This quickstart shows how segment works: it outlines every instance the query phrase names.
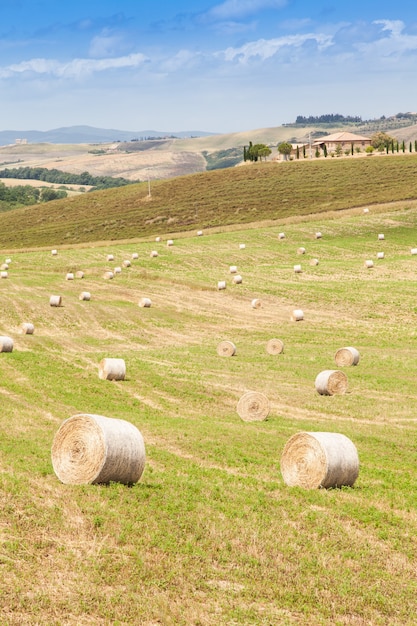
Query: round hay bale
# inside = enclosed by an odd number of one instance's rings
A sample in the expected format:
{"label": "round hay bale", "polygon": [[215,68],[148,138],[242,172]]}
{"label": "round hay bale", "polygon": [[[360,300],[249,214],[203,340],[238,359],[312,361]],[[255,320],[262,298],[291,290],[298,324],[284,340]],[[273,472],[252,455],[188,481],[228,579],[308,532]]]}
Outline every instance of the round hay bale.
{"label": "round hay bale", "polygon": [[12,338],[7,336],[0,336],[0,352],[12,352],[14,343]]}
{"label": "round hay bale", "polygon": [[58,295],[51,295],[50,298],[49,302],[50,306],[54,307],[58,307],[62,306],[62,297]]}
{"label": "round hay bale", "polygon": [[281,240],[285,239],[285,234],[284,232],[280,232],[278,235],[279,240]]}
{"label": "round hay bale", "polygon": [[318,374],[315,380],[315,387],[317,392],[321,395],[326,395],[330,396],[343,394],[347,391],[348,383],[346,375],[342,371],[336,370],[324,370]]}
{"label": "round hay bale", "polygon": [[230,357],[236,355],[236,347],[234,343],[230,341],[226,340],[224,340],[219,343],[217,347],[217,353],[219,356],[226,357]]}
{"label": "round hay bale", "polygon": [[6,258],[5,261],[6,264],[10,264],[12,262],[11,258]]}
{"label": "round hay bale", "polygon": [[368,259],[367,261],[366,259],[364,264],[367,269],[371,269],[375,266],[374,265],[373,261]]}
{"label": "round hay bale", "polygon": [[80,270],[75,273],[75,278],[79,279],[83,279],[84,277],[84,272]]}
{"label": "round hay bale", "polygon": [[226,289],[226,281],[218,281],[217,286],[218,290],[222,290]]}
{"label": "round hay bale", "polygon": [[306,250],[304,247],[299,247],[297,250],[297,254],[301,255],[305,254]]}
{"label": "round hay bale", "polygon": [[319,264],[319,260],[316,258],[314,258],[310,260],[309,263],[310,266],[317,266]]}
{"label": "round hay bale", "polygon": [[281,457],[280,466],[283,479],[287,486],[297,486],[309,489],[328,488],[346,486],[353,486],[359,474],[359,461],[357,449],[351,440],[341,433],[317,432],[301,432],[295,434],[287,441]]}
{"label": "round hay bale", "polygon": [[132,259],[135,260],[139,258],[139,256],[137,252],[133,252],[135,253],[132,253]]}
{"label": "round hay bale", "polygon": [[108,254],[107,257],[107,261],[110,262],[114,260],[114,255],[112,254]]}
{"label": "round hay bale", "polygon": [[243,243],[240,243],[239,245],[239,249],[245,249],[246,247],[247,246]]}
{"label": "round hay bale", "polygon": [[282,353],[284,349],[284,345],[283,341],[279,339],[273,338],[268,341],[266,345],[266,350],[268,354],[273,355],[281,354]]}
{"label": "round hay bale", "polygon": [[256,298],[251,301],[251,307],[255,309],[257,309],[261,307],[262,305],[261,300]]}
{"label": "round hay bale", "polygon": [[114,268],[114,275],[122,273],[122,268],[119,266],[118,266]]}
{"label": "round hay bale", "polygon": [[260,392],[248,391],[239,399],[237,406],[237,412],[241,419],[246,422],[259,421],[264,421],[268,417],[270,410],[270,403],[268,398]]}
{"label": "round hay bale", "polygon": [[294,309],[291,316],[291,321],[303,321],[304,319],[304,314],[302,310],[300,309]]}
{"label": "round hay bale", "polygon": [[167,246],[172,246],[174,245],[174,241],[170,239],[168,240],[167,241]]}
{"label": "round hay bale", "polygon": [[[103,276],[104,279],[106,280],[110,280],[114,278],[114,275],[112,271],[106,271]],[[116,271],[115,273],[117,273]],[[120,270],[121,272],[121,269]]]}
{"label": "round hay bale", "polygon": [[384,240],[384,234],[380,233],[379,235],[378,233],[378,240]]}
{"label": "round hay bale", "polygon": [[150,257],[154,258],[158,257],[158,252],[154,250],[152,252],[151,250]]}
{"label": "round hay bale", "polygon": [[412,248],[410,252],[411,252],[411,255],[417,255],[417,248]]}
{"label": "round hay bale", "polygon": [[74,280],[74,273],[70,272],[69,271],[66,275],[66,280]]}
{"label": "round hay bale", "polygon": [[300,264],[296,264],[295,266],[294,264],[294,272],[297,273],[302,273],[302,268]]}
{"label": "round hay bale", "polygon": [[86,291],[82,291],[79,297],[79,300],[84,301],[90,301],[91,297],[91,296],[90,292]]}
{"label": "round hay bale", "polygon": [[56,249],[54,249],[51,251],[51,255],[53,256],[56,256],[58,253]]}
{"label": "round hay bale", "polygon": [[377,259],[384,259],[384,252],[378,252],[377,255]]}
{"label": "round hay bale", "polygon": [[356,348],[352,347],[345,347],[337,350],[335,354],[335,360],[336,364],[340,367],[347,366],[356,366],[359,362],[360,356],[359,352]]}
{"label": "round hay bale", "polygon": [[62,483],[74,485],[81,484],[105,484],[111,481],[126,484],[132,484],[139,481],[144,471],[146,459],[144,440],[140,431],[131,423],[123,420],[90,414],[79,414],[71,417],[63,422],[55,435],[51,451],[52,463],[55,474]]}
{"label": "round hay bale", "polygon": [[364,215],[365,214],[369,213],[369,208],[364,208],[363,211]]}
{"label": "round hay bale", "polygon": [[237,274],[233,277],[233,283],[236,284],[241,284],[243,281],[242,276]]}
{"label": "round hay bale", "polygon": [[237,266],[233,265],[232,264],[229,268],[230,273],[232,274],[236,274],[237,272]]}
{"label": "round hay bale", "polygon": [[4,263],[0,266],[0,270],[5,271],[3,270],[8,270],[9,268],[9,264],[5,263]]}
{"label": "round hay bale", "polygon": [[103,358],[99,364],[99,378],[103,380],[124,380],[126,373],[126,367],[124,359],[118,358]]}
{"label": "round hay bale", "polygon": [[25,322],[21,324],[21,330],[22,334],[30,334],[30,335],[34,334],[34,325],[33,323]]}
{"label": "round hay bale", "polygon": [[126,267],[130,267],[131,265],[131,261],[127,259],[123,261],[123,266]]}
{"label": "round hay bale", "polygon": [[8,277],[8,272],[4,270],[0,272],[0,278],[5,279],[9,278]]}
{"label": "round hay bale", "polygon": [[197,236],[202,236],[203,235],[203,231],[202,230],[198,230],[200,231],[197,231]]}
{"label": "round hay bale", "polygon": [[151,307],[151,299],[147,297],[143,297],[139,302],[139,307],[143,307],[147,308]]}
{"label": "round hay bale", "polygon": [[161,237],[159,236],[158,235],[155,239],[155,240],[158,244],[161,240]]}
{"label": "round hay bale", "polygon": [[322,233],[320,232],[316,232],[315,234],[315,238],[317,239],[321,239],[322,237]]}

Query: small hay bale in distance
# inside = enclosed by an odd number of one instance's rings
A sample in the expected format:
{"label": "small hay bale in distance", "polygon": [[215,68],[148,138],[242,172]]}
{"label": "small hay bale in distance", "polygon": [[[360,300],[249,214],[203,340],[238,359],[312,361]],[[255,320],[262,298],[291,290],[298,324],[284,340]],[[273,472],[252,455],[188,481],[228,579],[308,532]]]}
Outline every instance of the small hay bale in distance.
{"label": "small hay bale in distance", "polygon": [[139,258],[139,256],[137,252],[133,252],[135,253],[132,253],[132,259],[135,260]]}
{"label": "small hay bale in distance", "polygon": [[229,268],[229,272],[232,274],[236,274],[237,272],[237,266],[233,265],[232,264]]}
{"label": "small hay bale in distance", "polygon": [[236,284],[241,284],[243,281],[242,276],[238,274],[236,274],[233,278],[233,283]]}
{"label": "small hay bale in distance", "polygon": [[223,290],[226,289],[226,281],[218,281],[217,285],[217,289],[219,290]]}
{"label": "small hay bale in distance", "polygon": [[281,472],[285,484],[290,487],[297,486],[307,489],[330,488],[346,486],[353,486],[359,474],[359,459],[356,447],[350,439],[341,433],[315,432],[302,432],[294,434],[287,442],[282,453],[280,464]]}
{"label": "small hay bale in distance", "polygon": [[120,266],[116,266],[118,267],[115,267],[113,272],[114,274],[114,275],[122,273],[122,268]]}
{"label": "small hay bale in distance", "polygon": [[152,304],[151,299],[147,297],[142,297],[139,302],[139,307],[146,308],[150,308]]}
{"label": "small hay bale in distance", "polygon": [[257,298],[253,299],[252,299],[251,303],[251,307],[255,309],[257,309],[261,307],[262,305],[261,300]]}
{"label": "small hay bale in distance", "polygon": [[155,239],[155,242],[159,243],[161,241],[161,237],[159,236],[158,235]]}
{"label": "small hay bale in distance", "polygon": [[5,352],[9,353],[13,351],[13,349],[14,343],[12,338],[7,336],[0,336],[0,352]]}
{"label": "small hay bale in distance", "polygon": [[0,272],[0,278],[5,279],[9,278],[8,277],[8,272],[5,270],[4,270]]}
{"label": "small hay bale in distance", "polygon": [[54,250],[51,250],[51,255],[53,256],[57,256],[58,253],[56,249],[52,249]]}
{"label": "small hay bale in distance", "polygon": [[82,291],[79,296],[79,300],[84,301],[90,301],[91,297],[91,293],[87,291]]}
{"label": "small hay bale in distance", "polygon": [[5,262],[8,266],[12,261],[11,258],[6,258],[5,261]]}
{"label": "small hay bale in distance", "polygon": [[291,315],[291,321],[303,321],[304,319],[304,312],[300,309],[294,309]]}
{"label": "small hay bale in distance", "polygon": [[23,322],[20,327],[22,334],[30,334],[30,335],[34,334],[34,324],[29,322]]}
{"label": "small hay bale in distance", "polygon": [[365,214],[369,213],[369,208],[364,208],[363,211],[364,215]]}
{"label": "small hay bale in distance", "polygon": [[239,249],[245,249],[246,247],[247,246],[243,243],[240,243],[239,245]]}
{"label": "small hay bale in distance", "polygon": [[70,272],[69,271],[66,275],[66,280],[74,280],[74,273]]}
{"label": "small hay bale in distance", "polygon": [[319,260],[316,258],[314,258],[310,260],[309,263],[310,266],[317,266],[319,264]]}
{"label": "small hay bale in distance", "polygon": [[342,395],[347,392],[348,385],[347,376],[341,370],[324,370],[318,374],[315,380],[315,387],[317,392],[321,395],[331,396],[336,395]]}
{"label": "small hay bale in distance", "polygon": [[295,266],[294,264],[294,273],[302,273],[302,266],[300,264],[296,264]]}
{"label": "small hay bale in distance", "polygon": [[131,261],[127,259],[125,260],[124,260],[122,265],[125,267],[130,267],[131,265]]}
{"label": "small hay bale in distance", "polygon": [[83,279],[84,277],[84,272],[80,270],[78,270],[75,274],[75,278],[79,279]]}
{"label": "small hay bale in distance", "polygon": [[54,307],[58,307],[62,306],[62,297],[58,295],[51,295],[50,298],[49,302],[50,306]]}
{"label": "small hay bale in distance", "polygon": [[8,263],[4,263],[0,266],[0,270],[3,271],[7,270],[9,269],[9,265]]}
{"label": "small hay bale in distance", "polygon": [[378,233],[378,240],[383,240],[385,239],[384,234],[380,233],[379,235]]}
{"label": "small hay bale in distance", "polygon": [[262,393],[253,391],[247,391],[239,400],[237,406],[237,413],[242,420],[247,422],[260,421],[264,421],[268,417],[270,410],[270,403],[268,398]]}
{"label": "small hay bale in distance", "polygon": [[174,245],[174,241],[172,239],[168,239],[170,240],[167,240],[167,246],[169,247]]}
{"label": "small hay bale in distance", "polygon": [[219,356],[226,357],[231,357],[236,355],[236,347],[234,343],[228,340],[223,340],[218,344],[217,349],[217,353]]}
{"label": "small hay bale in distance", "polygon": [[301,255],[305,254],[306,250],[305,247],[299,247],[297,250],[297,254]]}
{"label": "small hay bale in distance", "polygon": [[374,264],[372,260],[368,259],[369,260],[365,260],[364,265],[367,269],[372,269],[374,266]]}
{"label": "small hay bale in distance", "polygon": [[266,347],[266,352],[271,355],[275,355],[280,354],[283,352],[284,348],[284,344],[282,340],[276,338],[272,338],[267,342]]}
{"label": "small hay bale in distance", "polygon": [[348,366],[355,366],[359,363],[360,357],[360,353],[356,348],[352,347],[344,347],[337,350],[334,357],[337,366],[341,367]]}
{"label": "small hay bale in distance", "polygon": [[158,257],[158,252],[154,250],[150,252],[150,257],[152,258],[154,258]]}
{"label": "small hay bale in distance", "polygon": [[112,481],[124,484],[132,484],[139,481],[144,471],[146,459],[144,440],[140,431],[132,424],[126,421],[93,414],[79,414],[71,417],[63,422],[55,435],[51,451],[52,463],[55,474],[62,483],[71,485],[84,484],[106,484]]}
{"label": "small hay bale in distance", "polygon": [[410,252],[411,252],[411,255],[417,255],[417,248],[412,248]]}
{"label": "small hay bale in distance", "polygon": [[112,254],[108,254],[107,257],[107,261],[110,262],[114,260],[114,255]]}
{"label": "small hay bale in distance", "polygon": [[377,259],[384,259],[384,252],[378,252],[377,255]]}
{"label": "small hay bale in distance", "polygon": [[322,237],[322,233],[318,231],[318,232],[315,233],[315,239],[321,239]]}
{"label": "small hay bale in distance", "polygon": [[203,231],[202,230],[198,230],[200,231],[197,231],[197,236],[202,236],[203,235]]}
{"label": "small hay bale in distance", "polygon": [[278,235],[278,239],[281,240],[285,239],[285,234],[284,232],[280,232]]}
{"label": "small hay bale in distance", "polygon": [[[106,280],[110,280],[114,278],[114,275],[112,271],[106,271],[103,276],[104,279]],[[116,271],[115,273],[117,273]],[[120,270],[121,272],[121,269]]]}
{"label": "small hay bale in distance", "polygon": [[124,359],[118,358],[103,358],[99,364],[99,378],[103,380],[124,380],[126,373],[126,367]]}

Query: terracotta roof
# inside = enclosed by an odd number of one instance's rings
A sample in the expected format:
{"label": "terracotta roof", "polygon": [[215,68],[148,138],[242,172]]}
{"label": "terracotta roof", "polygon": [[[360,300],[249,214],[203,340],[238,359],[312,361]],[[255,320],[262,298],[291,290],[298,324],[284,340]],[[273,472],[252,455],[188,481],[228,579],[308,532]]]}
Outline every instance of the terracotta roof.
{"label": "terracotta roof", "polygon": [[329,142],[338,142],[365,141],[369,141],[371,138],[360,135],[358,135],[348,132],[340,132],[322,137],[315,140],[315,143],[320,142],[318,143]]}

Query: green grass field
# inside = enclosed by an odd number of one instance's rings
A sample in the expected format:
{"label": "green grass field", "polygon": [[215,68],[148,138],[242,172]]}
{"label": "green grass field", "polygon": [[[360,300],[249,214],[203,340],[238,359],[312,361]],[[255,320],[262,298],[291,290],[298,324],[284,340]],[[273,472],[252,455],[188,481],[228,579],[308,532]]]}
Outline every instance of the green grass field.
{"label": "green grass field", "polygon": [[[416,292],[417,258],[409,251],[417,245],[417,210],[411,201],[399,207],[341,210],[343,197],[328,203],[337,213],[310,216],[287,215],[269,226],[229,227],[197,237],[190,231],[168,247],[150,236],[131,242],[69,246],[57,238],[58,256],[42,249],[16,251],[15,229],[2,234],[3,255],[11,258],[7,279],[0,279],[0,334],[14,338],[14,352],[0,354],[2,413],[0,420],[1,571],[0,622],[6,625],[138,624],[145,626],[414,625],[417,608],[417,512],[415,486],[417,451],[417,394],[416,390],[417,316]],[[61,484],[53,472],[50,455],[53,438],[63,420],[78,413],[93,413],[126,420],[137,426],[145,438],[147,462],[142,480],[131,488],[120,484],[71,486]],[[280,459],[286,440],[299,431],[342,432],[354,442],[360,458],[360,474],[353,488],[313,490],[285,486],[280,471]],[[349,387],[346,395],[320,396],[314,389],[315,376],[324,369],[335,369],[334,354],[342,346],[355,346],[361,354],[359,366],[344,369]],[[260,391],[270,399],[271,411],[266,422],[242,422],[235,407],[246,390]],[[125,358],[127,373],[125,381],[111,382],[98,379],[98,364],[103,357]],[[121,264],[136,251],[140,257],[111,281],[102,279],[105,271]],[[230,359],[217,356],[216,347],[222,339],[235,342],[238,354]],[[266,341],[275,337],[285,342],[282,355],[266,354]],[[35,324],[34,336],[20,334],[20,323],[29,321]],[[233,285],[229,265],[237,265],[243,284]],[[66,281],[66,272],[84,270],[84,279]],[[62,295],[63,307],[49,307],[51,294]],[[303,322],[290,321],[295,307],[304,310]],[[39,232],[38,245],[52,245],[52,238]],[[143,295],[152,299],[151,309],[137,306]],[[77,299],[83,290],[91,291],[90,303]],[[356,200],[355,180],[344,183]],[[253,297],[262,300],[260,309],[250,308]],[[217,291],[218,280],[227,280],[227,290]],[[263,167],[251,169],[263,182]],[[374,259],[374,269],[363,266],[366,259]],[[302,273],[294,274],[294,264],[302,264]],[[116,259],[108,264],[106,257],[111,251]],[[417,163],[408,156],[402,163]]]}

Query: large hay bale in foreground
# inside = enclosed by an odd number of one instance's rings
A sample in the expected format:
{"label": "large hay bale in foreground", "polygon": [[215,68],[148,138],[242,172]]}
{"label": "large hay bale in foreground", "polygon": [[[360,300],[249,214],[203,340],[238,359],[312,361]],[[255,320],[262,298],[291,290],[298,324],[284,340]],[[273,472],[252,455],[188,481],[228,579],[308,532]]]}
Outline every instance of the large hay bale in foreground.
{"label": "large hay bale in foreground", "polygon": [[345,366],[356,366],[359,362],[360,356],[359,352],[356,348],[352,347],[345,347],[337,350],[335,354],[335,360],[336,364],[340,367]]}
{"label": "large hay bale in foreground", "polygon": [[118,358],[103,358],[99,364],[99,378],[103,380],[124,380],[126,373],[126,367],[124,359]]}
{"label": "large hay bale in foreground", "polygon": [[241,419],[248,422],[257,421],[264,421],[268,417],[270,410],[270,405],[269,400],[263,393],[252,391],[247,391],[239,400],[237,406],[237,412]]}
{"label": "large hay bale in foreground", "polygon": [[112,481],[127,484],[132,484],[138,482],[144,472],[146,457],[144,441],[141,433],[134,425],[126,421],[92,414],[79,414],[71,417],[63,422],[54,437],[51,453],[53,469],[59,480],[66,485],[108,483]]}
{"label": "large hay bale in foreground", "polygon": [[266,350],[268,354],[273,355],[280,354],[283,352],[284,348],[284,344],[282,340],[274,338],[272,338],[267,342],[266,346]]}
{"label": "large hay bale in foreground", "polygon": [[320,395],[326,395],[330,396],[335,395],[343,395],[347,390],[348,384],[346,375],[342,371],[336,370],[324,370],[318,374],[315,380],[315,388]]}
{"label": "large hay bale in foreground", "polygon": [[234,343],[225,339],[218,344],[217,348],[217,352],[219,356],[228,357],[234,356],[236,353],[236,347]]}
{"label": "large hay bale in foreground", "polygon": [[0,352],[12,352],[14,343],[12,338],[7,336],[0,336]]}
{"label": "large hay bale in foreground", "polygon": [[285,484],[289,486],[297,486],[309,489],[326,488],[346,486],[352,486],[358,477],[359,471],[359,460],[356,447],[348,437],[339,433],[317,432],[301,432],[292,436],[287,442],[284,448],[281,459],[281,471]]}

